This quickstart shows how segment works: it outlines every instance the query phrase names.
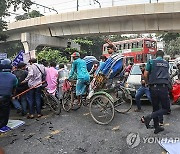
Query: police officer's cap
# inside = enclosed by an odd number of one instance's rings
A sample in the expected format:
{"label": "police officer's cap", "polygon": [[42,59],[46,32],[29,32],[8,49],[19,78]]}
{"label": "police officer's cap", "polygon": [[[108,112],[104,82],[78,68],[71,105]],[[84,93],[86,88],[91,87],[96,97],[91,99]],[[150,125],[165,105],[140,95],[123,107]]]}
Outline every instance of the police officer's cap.
{"label": "police officer's cap", "polygon": [[8,70],[12,69],[12,67],[11,63],[12,63],[10,59],[3,59],[5,60],[1,60],[1,67],[0,65],[1,69],[4,69],[10,71]]}

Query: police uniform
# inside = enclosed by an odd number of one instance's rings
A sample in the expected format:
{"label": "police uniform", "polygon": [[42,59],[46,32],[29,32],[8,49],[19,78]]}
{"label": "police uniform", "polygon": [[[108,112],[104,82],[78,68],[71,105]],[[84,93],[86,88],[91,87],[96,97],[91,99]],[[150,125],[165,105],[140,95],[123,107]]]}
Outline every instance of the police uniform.
{"label": "police uniform", "polygon": [[0,66],[0,128],[1,128],[7,125],[9,117],[10,109],[10,103],[11,97],[13,90],[17,84],[18,80],[17,80],[16,76],[9,72],[7,71],[10,71],[8,67],[8,69],[4,69],[4,67],[1,63]]}
{"label": "police uniform", "polygon": [[[149,73],[148,84],[149,84],[150,92],[152,100],[153,111],[151,115],[149,116],[151,120],[152,118],[154,122],[155,132],[157,127],[158,129],[159,127],[159,118],[157,117],[160,117],[166,114],[167,114],[170,109],[169,88],[168,90],[170,80],[169,71],[169,65],[162,57],[158,57],[154,60],[150,60],[146,67],[146,71],[150,72]],[[161,104],[161,109],[160,107]]]}

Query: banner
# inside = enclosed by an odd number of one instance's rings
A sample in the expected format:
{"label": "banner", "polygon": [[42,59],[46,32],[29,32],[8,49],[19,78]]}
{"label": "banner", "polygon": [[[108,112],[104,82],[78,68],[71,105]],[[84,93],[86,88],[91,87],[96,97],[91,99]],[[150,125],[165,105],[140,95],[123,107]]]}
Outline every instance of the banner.
{"label": "banner", "polygon": [[12,66],[17,66],[19,63],[23,61],[23,57],[24,51],[22,49],[15,58],[12,63],[14,65]]}

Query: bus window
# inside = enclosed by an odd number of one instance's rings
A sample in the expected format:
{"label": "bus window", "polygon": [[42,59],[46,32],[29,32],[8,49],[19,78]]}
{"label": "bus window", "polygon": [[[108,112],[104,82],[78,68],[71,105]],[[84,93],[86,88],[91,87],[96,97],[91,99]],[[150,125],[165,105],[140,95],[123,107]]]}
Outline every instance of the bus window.
{"label": "bus window", "polygon": [[141,40],[138,44],[138,48],[141,48],[143,43],[142,42]]}
{"label": "bus window", "polygon": [[122,45],[120,43],[119,48],[119,50],[122,50]]}
{"label": "bus window", "polygon": [[137,42],[136,45],[137,49],[139,45],[139,42]]}
{"label": "bus window", "polygon": [[137,54],[139,55],[136,55],[136,60],[142,62],[143,60],[143,56],[141,54]]}
{"label": "bus window", "polygon": [[147,48],[151,48],[151,42],[147,40],[146,39],[145,44]]}
{"label": "bus window", "polygon": [[128,49],[128,44],[126,42],[124,45],[124,49]]}
{"label": "bus window", "polygon": [[135,41],[133,44],[134,49],[135,48],[137,48],[136,43]]}
{"label": "bus window", "polygon": [[123,47],[123,49],[126,49],[126,44],[124,42]]}
{"label": "bus window", "polygon": [[132,48],[134,48],[134,44],[133,43],[131,44]]}
{"label": "bus window", "polygon": [[120,45],[118,45],[120,44],[116,45],[117,50],[121,49],[120,48]]}
{"label": "bus window", "polygon": [[156,48],[156,42],[154,41],[151,42],[151,47],[154,48]]}

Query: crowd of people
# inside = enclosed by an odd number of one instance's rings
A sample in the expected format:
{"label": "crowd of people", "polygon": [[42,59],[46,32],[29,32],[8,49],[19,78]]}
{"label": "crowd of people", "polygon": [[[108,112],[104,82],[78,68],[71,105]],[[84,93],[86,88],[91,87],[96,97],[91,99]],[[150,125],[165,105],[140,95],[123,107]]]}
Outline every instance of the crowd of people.
{"label": "crowd of people", "polygon": [[[32,119],[35,117],[40,118],[42,115],[41,108],[42,110],[42,98],[41,100],[42,86],[46,85],[47,91],[51,94],[57,96],[60,101],[63,97],[63,92],[62,87],[65,80],[69,80],[70,81],[76,79],[76,95],[78,99],[78,104],[80,104],[80,99],[82,95],[86,92],[86,88],[90,80],[90,76],[96,76],[103,65],[106,63],[107,57],[103,55],[100,58],[100,62],[95,62],[90,72],[88,72],[86,64],[84,60],[80,58],[80,54],[78,52],[74,52],[71,56],[72,56],[73,60],[70,72],[65,68],[64,64],[60,64],[57,70],[56,62],[50,62],[50,65],[44,60],[38,63],[37,64],[37,59],[31,59],[28,65],[22,62],[19,63],[16,68],[12,70],[11,61],[7,59],[3,60],[0,65],[0,110],[1,108],[0,117],[0,128],[6,126],[9,117],[10,109],[10,103],[11,101],[19,114],[20,112],[23,116],[27,115],[27,118]],[[163,115],[170,113],[170,103],[169,92],[171,89],[171,78],[177,75],[180,80],[180,63],[177,64],[177,70],[171,77],[169,74],[169,63],[163,60],[164,52],[162,51],[157,51],[157,58],[149,61],[146,66],[145,64],[139,65],[142,72],[141,81],[141,87],[137,90],[135,98],[137,109],[135,109],[135,112],[141,112],[141,97],[145,94],[151,103],[153,107],[153,112],[146,116],[142,117],[141,121],[144,123],[147,128],[150,128],[150,122],[153,118],[154,124],[155,134],[156,134],[164,130],[163,125]],[[109,45],[107,48],[109,57],[116,53],[116,47],[108,40],[106,40]],[[130,62],[128,66],[124,70],[124,83],[127,78],[134,63]]]}

